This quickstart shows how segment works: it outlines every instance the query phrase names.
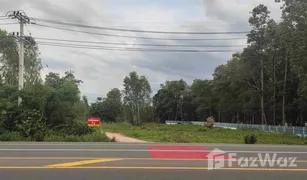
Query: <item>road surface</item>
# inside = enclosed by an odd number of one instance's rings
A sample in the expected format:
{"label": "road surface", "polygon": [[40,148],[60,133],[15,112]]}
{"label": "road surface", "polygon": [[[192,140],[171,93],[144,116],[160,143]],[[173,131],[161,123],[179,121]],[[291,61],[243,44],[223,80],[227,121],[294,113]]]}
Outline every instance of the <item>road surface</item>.
{"label": "road surface", "polygon": [[1,180],[15,180],[19,179],[26,180],[40,179],[49,180],[82,180],[86,179],[93,180],[119,180],[123,179],[128,180],[181,180],[191,179],[237,180],[241,179],[256,180],[269,180],[273,179],[284,180],[303,180],[307,179],[307,146],[263,145],[242,145],[220,144],[179,144],[131,143],[127,144],[109,143],[35,143],[16,142],[12,143],[0,143],[0,174]]}

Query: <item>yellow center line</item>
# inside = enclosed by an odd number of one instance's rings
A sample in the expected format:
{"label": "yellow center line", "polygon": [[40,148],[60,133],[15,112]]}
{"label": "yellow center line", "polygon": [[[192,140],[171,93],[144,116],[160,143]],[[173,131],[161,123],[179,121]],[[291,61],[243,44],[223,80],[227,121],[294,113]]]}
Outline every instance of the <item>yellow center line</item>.
{"label": "yellow center line", "polygon": [[[0,157],[0,160],[77,160],[81,159],[79,160],[86,159],[94,159],[98,157]],[[99,156],[98,158],[100,158]]]}
{"label": "yellow center line", "polygon": [[[0,160],[84,160],[100,160],[105,159],[103,160],[112,159],[118,160],[116,159],[123,160],[136,160],[140,161],[144,160],[153,161],[203,161],[218,160],[216,159],[182,159],[164,158],[110,158],[92,157],[0,157]],[[268,160],[262,159],[264,160],[246,160],[250,162],[252,161],[257,162],[264,162],[269,161],[274,162],[278,160]],[[295,162],[300,163],[307,163],[307,160],[295,160]],[[236,161],[235,159],[231,160],[232,159],[224,159],[224,161]],[[106,162],[108,161],[103,161]]]}
{"label": "yellow center line", "polygon": [[[208,167],[149,167],[141,166],[143,167],[135,166],[79,166],[75,167],[67,166],[51,166],[53,167],[47,166],[0,166],[0,169],[136,169],[157,170],[208,170]],[[209,171],[218,171],[222,170],[231,171],[298,171],[307,172],[307,169],[301,168],[217,168],[219,169],[214,169]]]}
{"label": "yellow center line", "polygon": [[115,158],[117,159],[111,158],[104,158],[102,159],[95,159],[89,160],[79,161],[73,162],[63,163],[57,164],[47,165],[47,167],[69,167],[83,165],[87,164],[91,164],[105,162],[118,161],[123,159]]}

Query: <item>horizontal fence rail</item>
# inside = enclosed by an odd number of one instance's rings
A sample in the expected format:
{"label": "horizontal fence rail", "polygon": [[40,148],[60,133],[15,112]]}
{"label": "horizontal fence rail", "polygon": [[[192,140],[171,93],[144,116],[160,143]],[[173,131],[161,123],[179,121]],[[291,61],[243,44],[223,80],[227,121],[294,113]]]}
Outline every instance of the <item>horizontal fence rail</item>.
{"label": "horizontal fence rail", "polygon": [[[243,128],[256,129],[267,132],[284,133],[292,134],[294,135],[306,137],[307,136],[306,127],[288,126],[284,126],[264,125],[252,124],[232,123],[223,123],[215,122],[214,125],[214,127],[218,127],[232,129]],[[166,121],[166,124],[188,124],[203,125],[204,123],[205,122],[195,121],[168,121],[170,120]]]}

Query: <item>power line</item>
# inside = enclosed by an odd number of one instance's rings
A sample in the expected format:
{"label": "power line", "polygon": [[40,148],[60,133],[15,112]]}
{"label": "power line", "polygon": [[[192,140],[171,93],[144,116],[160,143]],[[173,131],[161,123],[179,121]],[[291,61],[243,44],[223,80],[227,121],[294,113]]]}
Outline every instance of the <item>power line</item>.
{"label": "power line", "polygon": [[[137,23],[149,24],[147,23],[154,24],[184,24],[193,23],[214,24],[223,24],[228,25],[232,24],[233,25],[237,24],[237,22],[230,22],[217,21],[213,22],[207,21],[192,21],[188,22],[170,21],[113,21],[115,20],[109,21],[104,20],[100,21],[101,20],[95,21],[87,21],[73,20],[71,19],[66,21],[60,20],[50,20],[53,21],[61,22],[66,23],[64,22],[68,23],[73,22],[86,23],[90,22],[91,23],[126,23],[132,24],[134,23],[138,24]],[[37,18],[31,17],[34,19],[39,19],[41,18]]]}
{"label": "power line", "polygon": [[114,37],[129,38],[138,39],[155,40],[166,40],[183,41],[210,41],[227,40],[242,40],[247,38],[204,38],[206,39],[198,38],[160,38],[150,37],[134,36],[118,35],[114,34],[98,33],[86,31],[76,30],[64,28],[39,24],[35,23],[37,24],[33,24],[33,25],[50,28],[62,30],[74,32],[90,34],[94,35],[98,35]]}
{"label": "power line", "polygon": [[107,30],[118,31],[131,32],[146,33],[165,34],[200,34],[204,35],[204,34],[208,35],[217,34],[245,34],[250,32],[248,31],[241,31],[233,32],[235,31],[229,32],[178,32],[160,31],[153,31],[145,30],[127,29],[117,28],[105,27],[93,26],[78,24],[72,23],[68,23],[57,21],[42,19],[37,18],[33,18],[34,20],[48,23],[52,23],[57,24],[71,26],[87,28],[98,29]]}
{"label": "power line", "polygon": [[52,46],[59,47],[79,48],[86,49],[96,49],[107,50],[126,51],[134,51],[153,52],[173,52],[192,53],[203,53],[208,52],[206,53],[213,52],[232,52],[241,51],[239,50],[199,50],[189,50],[183,49],[179,50],[171,49],[155,49],[137,48],[121,48],[115,47],[97,46],[88,46],[71,44],[57,43],[40,42],[36,42],[40,45]]}
{"label": "power line", "polygon": [[27,25],[26,23],[25,26],[30,36],[32,35],[32,34]]}
{"label": "power line", "polygon": [[6,25],[19,24],[16,22],[14,23],[0,23],[0,25]]}
{"label": "power line", "polygon": [[10,18],[6,17],[1,17],[0,15],[0,20],[8,20]]}
{"label": "power line", "polygon": [[171,47],[244,47],[247,45],[177,45],[171,44],[173,45],[167,44],[128,44],[124,43],[110,42],[101,42],[95,41],[97,42],[89,41],[78,41],[74,40],[60,39],[47,38],[33,37],[35,39],[48,40],[53,41],[68,42],[81,43],[98,44],[103,44],[120,45],[126,45],[143,46],[154,46]]}

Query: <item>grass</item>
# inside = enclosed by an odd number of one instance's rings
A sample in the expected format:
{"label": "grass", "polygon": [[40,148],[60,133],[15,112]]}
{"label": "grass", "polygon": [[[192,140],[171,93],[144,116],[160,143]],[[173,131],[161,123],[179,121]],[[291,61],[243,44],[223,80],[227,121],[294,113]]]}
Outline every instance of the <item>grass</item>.
{"label": "grass", "polygon": [[307,145],[307,138],[294,136],[289,134],[279,134],[264,132],[258,130],[250,129],[241,129],[235,130],[220,128],[215,128],[211,129],[198,125],[177,125],[155,124],[145,124],[141,126],[133,126],[127,123],[113,123],[109,124],[102,124],[103,131],[110,132],[120,133],[127,136],[132,137],[143,140],[153,142],[164,142],[187,143],[225,143],[244,144],[244,136],[254,134],[257,138],[257,144],[283,144],[294,145],[292,144]]}
{"label": "grass", "polygon": [[[78,136],[74,135],[68,136],[61,135],[53,132],[49,132],[46,137],[45,135],[44,141],[49,142],[114,142],[114,139],[109,139],[106,135],[101,133],[101,132],[97,130],[93,132],[94,133]],[[4,132],[0,134],[0,141],[30,141],[30,139],[22,136],[17,132]]]}

